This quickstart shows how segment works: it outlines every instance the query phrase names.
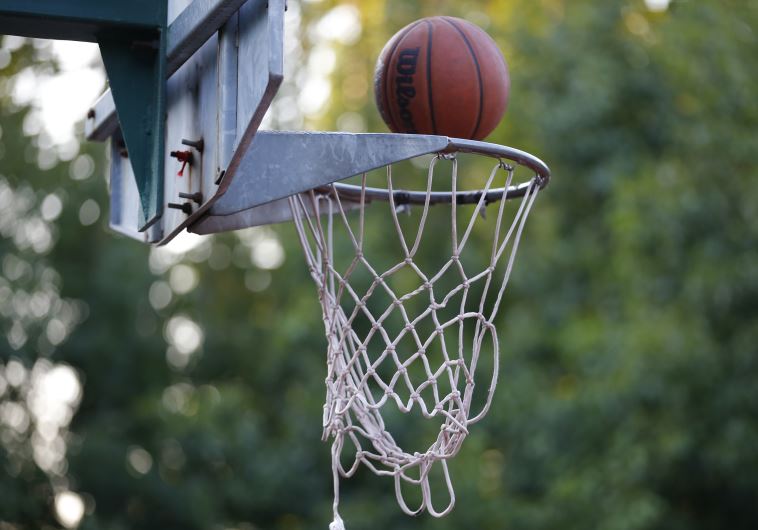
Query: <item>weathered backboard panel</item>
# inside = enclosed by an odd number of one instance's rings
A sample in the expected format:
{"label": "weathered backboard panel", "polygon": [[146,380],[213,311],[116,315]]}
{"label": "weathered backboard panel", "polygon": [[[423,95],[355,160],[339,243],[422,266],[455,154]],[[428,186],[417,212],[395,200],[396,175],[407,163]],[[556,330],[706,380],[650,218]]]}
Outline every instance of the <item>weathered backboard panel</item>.
{"label": "weathered backboard panel", "polygon": [[[230,30],[228,22],[219,32],[213,36],[167,80],[166,88],[167,104],[166,127],[166,155],[164,159],[164,209],[161,222],[164,237],[170,237],[177,227],[181,226],[188,216],[184,211],[167,206],[188,204],[194,213],[203,202],[215,194],[216,189],[215,180],[220,170],[217,158],[219,129],[219,88],[223,81],[219,77],[219,34]],[[186,0],[169,0],[169,25],[191,2]],[[186,163],[171,155],[172,152],[186,153],[192,159]],[[193,142],[202,142],[202,150],[183,144],[182,140]],[[203,196],[199,202],[182,197],[180,193],[187,196],[199,193]],[[226,103],[233,107],[237,102],[230,101]],[[226,50],[230,53],[237,50]]]}

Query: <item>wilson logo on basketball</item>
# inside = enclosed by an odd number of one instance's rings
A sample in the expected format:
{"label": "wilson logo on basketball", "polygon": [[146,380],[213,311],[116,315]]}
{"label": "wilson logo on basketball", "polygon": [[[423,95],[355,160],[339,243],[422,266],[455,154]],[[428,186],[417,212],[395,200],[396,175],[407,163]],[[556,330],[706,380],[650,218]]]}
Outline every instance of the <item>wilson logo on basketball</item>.
{"label": "wilson logo on basketball", "polygon": [[410,101],[416,95],[416,91],[414,87],[414,77],[420,48],[405,49],[400,51],[396,67],[395,91],[397,103],[400,109],[400,115],[405,131],[409,133],[416,133],[417,131],[413,121],[413,116],[409,109]]}

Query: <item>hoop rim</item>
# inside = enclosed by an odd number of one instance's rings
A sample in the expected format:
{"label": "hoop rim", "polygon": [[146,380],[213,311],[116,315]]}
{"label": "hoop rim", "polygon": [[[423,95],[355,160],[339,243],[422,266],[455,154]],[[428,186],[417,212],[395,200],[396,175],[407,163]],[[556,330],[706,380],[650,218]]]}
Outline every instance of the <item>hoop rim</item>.
{"label": "hoop rim", "polygon": [[482,189],[451,192],[434,192],[399,190],[390,191],[383,188],[366,187],[364,192],[363,186],[335,182],[329,185],[316,187],[315,190],[322,193],[328,193],[333,190],[345,199],[357,201],[364,195],[366,201],[389,201],[391,195],[395,205],[431,204],[452,203],[454,199],[457,204],[477,204],[485,194],[484,205],[503,200],[524,197],[534,185],[543,190],[547,186],[551,178],[550,169],[543,161],[527,152],[507,146],[487,142],[449,137],[446,149],[437,152],[438,157],[460,152],[482,155],[501,160],[507,160],[530,169],[536,173],[531,180],[504,188],[494,188],[486,192]]}

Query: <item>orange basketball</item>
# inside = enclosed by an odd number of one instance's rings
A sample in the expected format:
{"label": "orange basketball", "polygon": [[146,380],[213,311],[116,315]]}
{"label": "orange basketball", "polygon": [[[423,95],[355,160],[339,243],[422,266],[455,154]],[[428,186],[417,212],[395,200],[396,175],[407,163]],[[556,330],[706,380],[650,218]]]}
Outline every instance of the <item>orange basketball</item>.
{"label": "orange basketball", "polygon": [[508,100],[510,83],[506,61],[493,39],[479,27],[462,19],[444,16],[436,16],[418,20],[405,27],[393,36],[383,49],[377,63],[374,81],[376,102],[383,119],[392,131],[402,133],[436,134],[478,140],[488,136],[504,116]]}

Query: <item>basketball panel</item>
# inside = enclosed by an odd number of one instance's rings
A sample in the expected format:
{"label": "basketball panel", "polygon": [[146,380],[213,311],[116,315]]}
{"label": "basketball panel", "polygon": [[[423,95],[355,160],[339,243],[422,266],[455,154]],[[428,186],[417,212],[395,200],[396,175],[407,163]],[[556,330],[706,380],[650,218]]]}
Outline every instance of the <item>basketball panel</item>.
{"label": "basketball panel", "polygon": [[483,30],[474,24],[461,19],[450,19],[466,36],[473,49],[479,63],[482,82],[482,118],[477,131],[472,135],[473,139],[479,140],[484,138],[494,130],[502,119],[506,111],[510,89],[510,82],[507,64],[500,49],[492,38]]}
{"label": "basketball panel", "polygon": [[417,21],[406,26],[396,33],[385,45],[380,54],[375,68],[374,81],[374,92],[376,104],[381,117],[391,130],[395,132],[400,132],[392,119],[391,105],[390,96],[391,98],[390,72],[392,67],[391,61],[401,40],[412,28],[421,22]]}
{"label": "basketball panel", "polygon": [[420,24],[413,27],[401,37],[393,54],[389,59],[387,82],[384,89],[388,91],[389,111],[392,125],[398,133],[434,133],[434,126],[429,104],[429,85],[427,81],[428,59],[429,25],[423,19]]}
{"label": "basketball panel", "polygon": [[434,17],[432,80],[434,104],[438,134],[462,138],[470,138],[476,127],[481,115],[481,87],[480,76],[474,55],[463,34],[444,17]]}

